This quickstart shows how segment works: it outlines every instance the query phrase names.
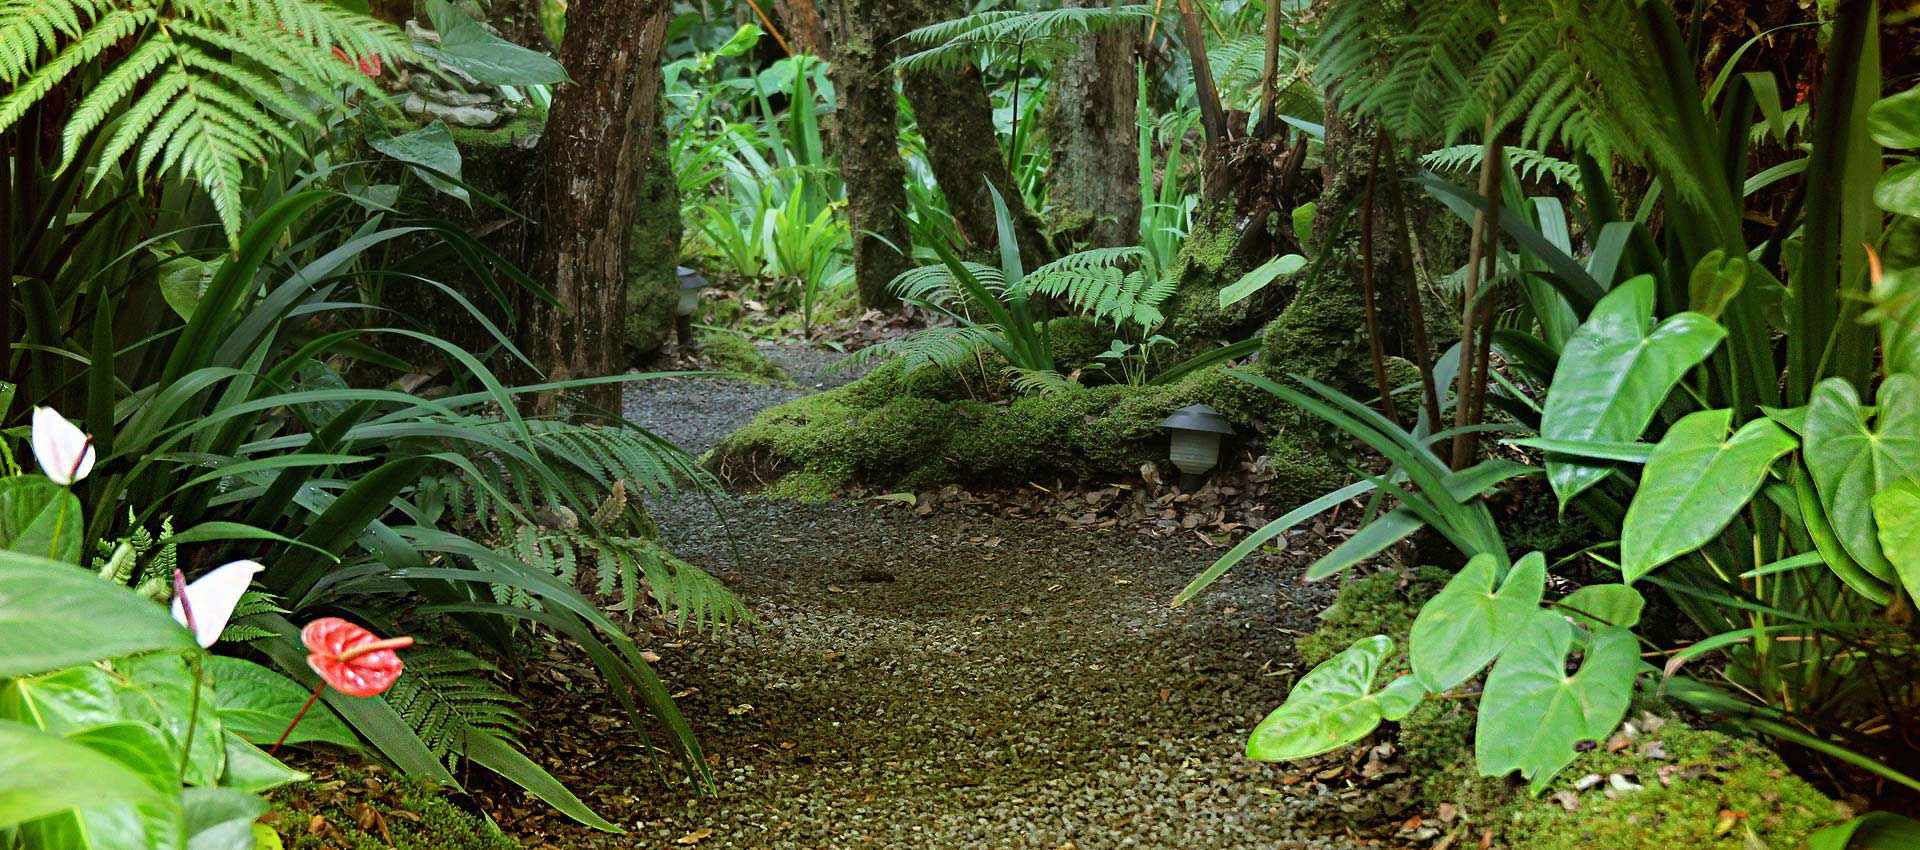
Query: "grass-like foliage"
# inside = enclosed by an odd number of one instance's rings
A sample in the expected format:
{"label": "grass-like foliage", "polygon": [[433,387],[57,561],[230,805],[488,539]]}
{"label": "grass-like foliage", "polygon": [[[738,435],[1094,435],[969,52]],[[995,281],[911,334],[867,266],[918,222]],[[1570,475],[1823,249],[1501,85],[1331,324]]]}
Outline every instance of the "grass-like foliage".
{"label": "grass-like foliage", "polygon": [[324,133],[325,126],[313,103],[337,104],[347,90],[383,97],[355,63],[362,60],[390,61],[411,51],[395,27],[331,3],[306,0],[6,0],[0,3],[0,83],[9,90],[0,99],[0,132],[14,127],[57,87],[72,83],[77,101],[59,132],[61,168],[92,168],[95,185],[126,157],[137,182],[149,176],[180,176],[198,185],[212,200],[229,238],[237,237],[246,217],[241,198],[248,166],[266,163],[282,149],[301,150],[289,123]]}

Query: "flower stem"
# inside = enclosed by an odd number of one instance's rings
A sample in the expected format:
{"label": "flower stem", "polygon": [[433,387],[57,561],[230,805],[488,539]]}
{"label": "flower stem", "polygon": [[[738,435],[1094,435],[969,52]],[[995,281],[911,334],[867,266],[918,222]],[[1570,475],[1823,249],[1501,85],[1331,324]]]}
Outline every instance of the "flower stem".
{"label": "flower stem", "polygon": [[301,720],[314,704],[326,686],[324,682],[317,685],[308,698],[298,711],[281,735],[268,751],[269,755],[277,754],[277,750],[281,747]]}

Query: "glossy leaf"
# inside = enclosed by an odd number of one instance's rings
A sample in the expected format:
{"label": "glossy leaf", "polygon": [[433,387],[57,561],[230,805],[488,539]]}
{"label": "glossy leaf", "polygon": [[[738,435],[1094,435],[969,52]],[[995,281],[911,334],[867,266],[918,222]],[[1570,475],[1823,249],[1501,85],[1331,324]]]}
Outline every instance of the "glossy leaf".
{"label": "glossy leaf", "polygon": [[191,784],[214,785],[225,770],[224,730],[210,694],[202,690],[190,742],[188,738],[189,717],[193,716],[195,680],[182,656],[170,654],[144,654],[114,661],[114,670],[119,675],[121,703],[128,717],[150,724],[168,735],[171,749],[177,753],[182,747],[191,746],[185,778]]}
{"label": "glossy leaf", "polygon": [[69,563],[78,562],[82,549],[83,517],[79,499],[67,488],[41,476],[13,476],[0,479],[0,548],[29,555]]}
{"label": "glossy leaf", "polygon": [[1465,682],[1497,657],[1537,610],[1544,592],[1546,571],[1543,553],[1534,552],[1519,560],[1500,581],[1498,562],[1490,555],[1477,555],[1419,610],[1409,637],[1409,658],[1415,675],[1428,691],[1439,693]]}
{"label": "glossy leaf", "polygon": [[1861,406],[1852,385],[1840,377],[1825,380],[1816,387],[1809,405],[1803,455],[1820,502],[1838,540],[1855,562],[1880,582],[1896,582],[1894,569],[1880,549],[1872,509],[1873,496],[1903,479],[1920,478],[1920,379],[1903,372],[1890,376],[1879,389],[1878,406],[1869,424],[1869,411]]}
{"label": "glossy leaf", "polygon": [[1384,635],[1361,640],[1311,670],[1293,687],[1286,701],[1259,724],[1250,735],[1246,751],[1249,758],[1265,761],[1295,760],[1323,753],[1362,739],[1384,720],[1398,720],[1411,711],[1426,694],[1415,679],[1403,675],[1379,691],[1372,690],[1377,669],[1393,652],[1394,642]]}
{"label": "glossy leaf", "polygon": [[0,676],[31,675],[83,663],[153,650],[198,650],[189,633],[172,620],[161,606],[70,565],[12,553],[0,553],[0,648]]}
{"label": "glossy leaf", "polygon": [[[1678,381],[1712,352],[1726,334],[1726,330],[1703,314],[1684,312],[1653,325],[1654,278],[1643,275],[1627,281],[1603,297],[1566,345],[1551,385],[1541,419],[1541,437],[1557,440],[1591,440],[1613,443],[1637,440]],[[1548,478],[1562,504],[1608,475],[1608,467],[1551,456],[1547,460]]]}
{"label": "glossy leaf", "polygon": [[220,780],[220,786],[255,793],[262,792],[306,779],[309,775],[289,767],[270,754],[229,731],[223,740],[226,769]]}
{"label": "glossy leaf", "polygon": [[1729,437],[1732,410],[1711,410],[1692,413],[1674,424],[1652,452],[1623,523],[1621,542],[1623,575],[1629,583],[1674,558],[1701,547],[1718,534],[1755,495],[1775,460],[1796,448],[1796,440],[1771,419],[1753,419]]}
{"label": "glossy leaf", "polygon": [[1842,824],[1821,830],[1808,838],[1807,850],[1909,850],[1920,845],[1920,822],[1904,816],[1887,812],[1872,812],[1852,819]]}
{"label": "glossy leaf", "polygon": [[[228,730],[253,743],[271,743],[277,740],[306,701],[311,691],[276,671],[247,660],[224,656],[208,658],[208,672],[215,685],[212,696],[219,716]],[[324,742],[350,748],[358,748],[358,740],[332,710],[324,704],[315,704],[288,735],[286,743]]]}
{"label": "glossy leaf", "polygon": [[1579,588],[1556,603],[1558,609],[1588,628],[1603,628],[1609,626],[1632,628],[1638,624],[1645,605],[1644,597],[1635,588],[1622,584],[1597,584]]}
{"label": "glossy leaf", "polygon": [[165,803],[166,796],[142,776],[119,761],[84,744],[16,722],[0,721],[0,829],[74,808],[115,803]]}
{"label": "glossy leaf", "polygon": [[1900,149],[1920,149],[1920,86],[1878,100],[1869,108],[1867,118],[1868,129],[1874,141],[1885,147]]}
{"label": "glossy leaf", "polygon": [[444,0],[431,0],[426,7],[434,28],[440,36],[438,48],[421,48],[423,52],[440,59],[483,83],[509,86],[562,83],[568,79],[565,69],[554,58],[507,41]]}
{"label": "glossy leaf", "polygon": [[1581,742],[1605,740],[1625,715],[1639,658],[1635,637],[1625,628],[1609,628],[1594,632],[1579,671],[1569,676],[1565,670],[1574,640],[1574,627],[1561,615],[1541,609],[1502,654],[1489,675],[1482,694],[1475,737],[1475,755],[1481,775],[1500,776],[1518,769],[1536,795],[1573,759]]}
{"label": "glossy leaf", "polygon": [[264,801],[250,794],[227,788],[186,788],[183,801],[189,850],[254,850],[252,823],[269,809]]}
{"label": "glossy leaf", "polygon": [[1878,541],[1884,554],[1911,598],[1920,599],[1920,483],[1912,479],[1904,479],[1875,494],[1871,503],[1877,529]]}
{"label": "glossy leaf", "polygon": [[1920,162],[1906,162],[1889,169],[1880,177],[1873,191],[1874,202],[1880,209],[1899,215],[1920,216]]}

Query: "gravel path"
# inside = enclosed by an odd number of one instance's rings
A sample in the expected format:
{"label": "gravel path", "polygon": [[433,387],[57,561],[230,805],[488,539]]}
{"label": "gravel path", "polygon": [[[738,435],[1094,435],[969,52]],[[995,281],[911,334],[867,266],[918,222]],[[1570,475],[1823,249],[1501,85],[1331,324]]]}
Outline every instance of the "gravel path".
{"label": "gravel path", "polygon": [[[1095,532],[957,511],[921,516],[895,503],[810,504],[723,498],[724,529],[706,502],[682,497],[655,506],[673,551],[716,572],[756,608],[763,627],[708,636],[657,634],[645,639],[705,746],[719,790],[707,797],[646,761],[589,674],[563,665],[526,683],[539,716],[526,744],[598,810],[631,831],[622,837],[592,833],[539,806],[498,799],[521,817],[505,823],[532,847],[889,848],[1345,848],[1348,823],[1370,818],[1361,795],[1240,756],[1248,729],[1285,696],[1292,639],[1315,609],[1290,567],[1244,568],[1195,605],[1171,610],[1166,601],[1218,552],[1146,540],[1124,532]],[[648,384],[629,398],[630,416],[700,447],[720,429],[793,392],[707,381]]]}
{"label": "gravel path", "polygon": [[664,379],[631,384],[624,399],[623,414],[696,456],[711,448],[726,435],[751,421],[758,412],[794,398],[853,381],[863,372],[857,367],[834,367],[846,356],[832,351],[792,345],[780,345],[762,341],[755,346],[794,380],[791,386],[733,380],[698,378]]}

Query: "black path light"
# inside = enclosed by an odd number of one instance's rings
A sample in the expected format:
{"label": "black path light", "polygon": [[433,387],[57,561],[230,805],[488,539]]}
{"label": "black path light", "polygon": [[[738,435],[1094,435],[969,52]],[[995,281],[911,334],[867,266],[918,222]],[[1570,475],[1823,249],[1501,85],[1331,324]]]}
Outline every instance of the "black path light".
{"label": "black path light", "polygon": [[691,319],[697,308],[701,292],[708,284],[707,279],[695,269],[679,265],[676,269],[679,284],[677,301],[675,307],[675,331],[679,344],[683,347],[694,347],[691,323]]}
{"label": "black path light", "polygon": [[1190,490],[1199,486],[1205,474],[1217,466],[1222,436],[1235,433],[1228,421],[1213,408],[1205,404],[1193,404],[1175,411],[1160,424],[1170,431],[1169,458],[1182,473],[1181,488]]}

